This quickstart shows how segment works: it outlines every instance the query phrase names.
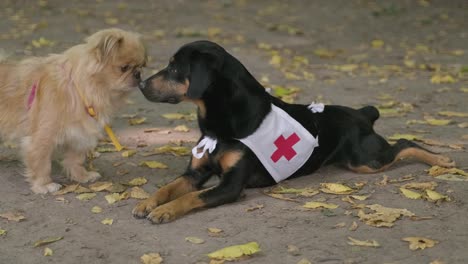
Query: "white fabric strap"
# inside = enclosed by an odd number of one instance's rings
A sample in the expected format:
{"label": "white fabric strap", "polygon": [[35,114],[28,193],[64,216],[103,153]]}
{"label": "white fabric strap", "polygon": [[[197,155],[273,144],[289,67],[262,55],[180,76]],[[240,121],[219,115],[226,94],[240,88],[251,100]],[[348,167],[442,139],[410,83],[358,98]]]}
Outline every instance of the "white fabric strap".
{"label": "white fabric strap", "polygon": [[[207,150],[208,150],[209,153],[212,153],[215,149],[217,144],[217,140],[207,136],[206,136],[198,143],[199,144],[192,149],[192,153],[195,158],[200,159],[203,157]],[[198,150],[202,149],[201,150],[201,151]]]}
{"label": "white fabric strap", "polygon": [[313,102],[308,106],[306,107],[314,113],[320,113],[324,111],[324,104],[322,103],[317,103]]}

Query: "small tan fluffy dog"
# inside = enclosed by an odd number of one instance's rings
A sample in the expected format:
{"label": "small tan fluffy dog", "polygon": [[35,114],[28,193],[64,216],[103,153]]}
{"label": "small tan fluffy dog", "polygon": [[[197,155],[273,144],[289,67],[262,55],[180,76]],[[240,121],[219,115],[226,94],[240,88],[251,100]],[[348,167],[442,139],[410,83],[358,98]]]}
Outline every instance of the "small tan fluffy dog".
{"label": "small tan fluffy dog", "polygon": [[[138,34],[118,29],[106,29],[89,36],[84,43],[72,47],[61,54],[55,54],[45,57],[28,58],[17,62],[0,62],[0,136],[7,140],[20,139],[23,159],[26,167],[26,176],[34,193],[45,193],[57,191],[62,185],[53,182],[51,178],[51,161],[54,150],[58,148],[63,149],[64,153],[63,167],[71,179],[81,183],[93,181],[100,177],[99,173],[85,170],[84,163],[87,152],[95,147],[104,130],[104,125],[109,123],[112,113],[121,106],[126,95],[137,87],[140,80],[140,71],[146,62],[146,50]],[[94,109],[96,116],[92,117],[87,110],[88,106]]]}

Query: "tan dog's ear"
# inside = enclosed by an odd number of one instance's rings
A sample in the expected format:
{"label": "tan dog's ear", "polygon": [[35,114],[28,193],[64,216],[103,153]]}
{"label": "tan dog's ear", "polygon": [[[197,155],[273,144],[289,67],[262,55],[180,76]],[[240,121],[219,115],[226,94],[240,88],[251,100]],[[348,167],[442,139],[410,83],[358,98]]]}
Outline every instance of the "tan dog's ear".
{"label": "tan dog's ear", "polygon": [[88,37],[86,41],[91,48],[92,52],[95,56],[98,63],[105,63],[111,58],[112,54],[117,54],[113,52],[122,44],[124,38],[120,30],[116,29],[105,29],[107,30],[102,30]]}

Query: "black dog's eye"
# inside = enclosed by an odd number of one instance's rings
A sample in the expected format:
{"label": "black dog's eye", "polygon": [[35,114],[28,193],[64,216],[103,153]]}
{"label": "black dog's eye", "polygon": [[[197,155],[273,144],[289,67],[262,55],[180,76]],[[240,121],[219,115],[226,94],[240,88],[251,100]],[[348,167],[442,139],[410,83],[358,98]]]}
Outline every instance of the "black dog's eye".
{"label": "black dog's eye", "polygon": [[127,72],[130,68],[130,65],[123,65],[125,66],[121,66],[120,68],[123,73]]}

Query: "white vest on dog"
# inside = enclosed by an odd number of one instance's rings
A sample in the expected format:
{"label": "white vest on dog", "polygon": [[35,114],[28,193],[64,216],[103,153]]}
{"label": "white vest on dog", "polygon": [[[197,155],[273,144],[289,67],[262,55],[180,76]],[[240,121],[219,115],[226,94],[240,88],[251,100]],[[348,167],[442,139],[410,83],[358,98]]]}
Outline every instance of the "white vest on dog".
{"label": "white vest on dog", "polygon": [[[282,109],[272,105],[272,109],[269,114],[265,117],[258,129],[252,134],[244,138],[239,140],[252,150],[277,183],[289,177],[305,164],[312,154],[315,147],[318,147],[318,137],[316,138],[297,121],[288,114]],[[201,158],[207,150],[211,153],[216,147],[216,140],[208,137],[204,137],[197,146],[192,149],[192,152],[196,158]],[[313,103],[307,107],[314,113],[323,112],[325,105]]]}

